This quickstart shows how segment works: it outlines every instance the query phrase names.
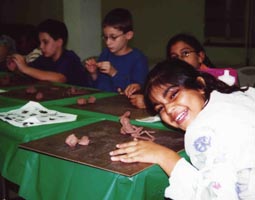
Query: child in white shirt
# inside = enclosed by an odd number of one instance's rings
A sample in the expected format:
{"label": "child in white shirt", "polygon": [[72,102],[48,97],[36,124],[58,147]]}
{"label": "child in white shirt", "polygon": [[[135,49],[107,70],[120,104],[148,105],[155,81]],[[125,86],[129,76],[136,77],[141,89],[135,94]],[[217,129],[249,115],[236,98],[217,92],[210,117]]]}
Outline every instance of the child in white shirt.
{"label": "child in white shirt", "polygon": [[118,149],[110,152],[112,161],[133,162],[145,162],[159,164],[162,169],[169,175],[170,186],[165,190],[165,196],[175,200],[228,200],[226,199],[236,200],[240,199],[245,200],[255,199],[255,106],[255,88],[239,88],[237,85],[229,86],[209,74],[197,70],[186,62],[179,60],[161,62],[150,72],[145,87],[145,98],[147,107],[155,111],[160,114],[162,120],[169,125],[186,131],[185,136],[185,150],[190,157],[191,163],[182,158],[175,152],[165,147],[152,142],[134,140],[130,142],[116,145]]}

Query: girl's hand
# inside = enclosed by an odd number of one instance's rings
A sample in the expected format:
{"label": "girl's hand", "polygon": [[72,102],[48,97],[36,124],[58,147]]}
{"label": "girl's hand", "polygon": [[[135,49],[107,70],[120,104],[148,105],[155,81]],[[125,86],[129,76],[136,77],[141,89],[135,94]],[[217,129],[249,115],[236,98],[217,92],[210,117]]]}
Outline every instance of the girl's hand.
{"label": "girl's hand", "polygon": [[128,85],[125,90],[124,93],[128,98],[133,94],[138,91],[142,89],[141,88],[140,84],[134,83],[129,85]]}
{"label": "girl's hand", "polygon": [[127,163],[139,162],[159,164],[164,171],[169,175],[170,175],[174,167],[177,162],[181,157],[175,152],[161,145],[148,141],[144,141],[135,139],[134,141],[129,142],[121,144],[117,144],[116,146],[118,149],[110,152],[111,160],[114,161],[119,161]]}
{"label": "girl's hand", "polygon": [[129,98],[131,104],[136,107],[141,109],[145,109],[146,107],[144,101],[144,96],[141,94],[134,94],[136,95],[131,95]]}
{"label": "girl's hand", "polygon": [[97,65],[98,69],[99,67],[100,72],[107,74],[112,77],[116,75],[117,71],[111,64],[109,61],[105,61],[101,62],[98,62]]}

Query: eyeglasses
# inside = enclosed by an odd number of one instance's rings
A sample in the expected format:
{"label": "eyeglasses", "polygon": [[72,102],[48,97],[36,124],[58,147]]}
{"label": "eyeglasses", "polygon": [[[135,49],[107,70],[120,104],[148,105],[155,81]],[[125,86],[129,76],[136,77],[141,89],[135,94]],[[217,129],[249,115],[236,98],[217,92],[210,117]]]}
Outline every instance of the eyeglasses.
{"label": "eyeglasses", "polygon": [[112,41],[118,40],[117,39],[121,36],[126,34],[124,33],[121,34],[116,36],[112,35],[108,36],[103,35],[102,38],[105,42],[106,41],[109,39]]}
{"label": "eyeglasses", "polygon": [[175,54],[171,54],[171,58],[179,58],[183,59],[189,57],[191,53],[198,53],[196,51],[192,50],[184,50],[180,52],[180,55]]}

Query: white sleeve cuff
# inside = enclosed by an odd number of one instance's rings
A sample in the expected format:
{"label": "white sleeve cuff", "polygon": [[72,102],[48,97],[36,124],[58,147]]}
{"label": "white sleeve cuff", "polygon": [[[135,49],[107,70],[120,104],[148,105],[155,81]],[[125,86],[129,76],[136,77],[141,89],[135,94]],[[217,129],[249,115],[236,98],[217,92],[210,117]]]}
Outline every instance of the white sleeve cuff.
{"label": "white sleeve cuff", "polygon": [[198,176],[198,172],[196,168],[195,168],[188,162],[183,158],[176,163],[176,164],[173,170],[169,179],[169,182],[170,186],[166,188],[165,192],[165,196],[169,198],[176,199],[190,199],[191,195],[194,193],[192,185],[197,182]]}

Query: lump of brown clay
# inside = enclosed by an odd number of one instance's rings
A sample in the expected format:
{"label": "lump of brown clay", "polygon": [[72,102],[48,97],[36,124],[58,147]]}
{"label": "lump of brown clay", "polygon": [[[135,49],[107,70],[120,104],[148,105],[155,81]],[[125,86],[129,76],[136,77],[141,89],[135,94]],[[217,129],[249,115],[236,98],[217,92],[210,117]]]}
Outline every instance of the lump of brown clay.
{"label": "lump of brown clay", "polygon": [[37,90],[34,86],[29,86],[31,87],[26,88],[26,93],[29,94],[34,94],[38,91]]}
{"label": "lump of brown clay", "polygon": [[90,141],[88,136],[84,136],[80,138],[82,139],[78,139],[75,134],[72,134],[70,135],[66,138],[65,143],[71,147],[75,147],[77,144],[81,145],[85,145],[84,146],[89,144]]}
{"label": "lump of brown clay", "polygon": [[83,145],[88,145],[90,141],[88,136],[83,136],[78,142],[78,144]]}
{"label": "lump of brown clay", "polygon": [[65,143],[71,147],[77,146],[75,145],[77,144],[79,140],[75,135],[76,134],[72,134],[70,135],[66,138]]}
{"label": "lump of brown clay", "polygon": [[40,100],[44,98],[44,96],[42,92],[37,92],[36,96],[35,97],[36,100]]}
{"label": "lump of brown clay", "polygon": [[96,99],[94,96],[90,96],[88,99],[88,103],[95,103]]}
{"label": "lump of brown clay", "polygon": [[81,98],[83,97],[77,99],[77,104],[80,105],[86,105],[87,101],[86,98]]}

